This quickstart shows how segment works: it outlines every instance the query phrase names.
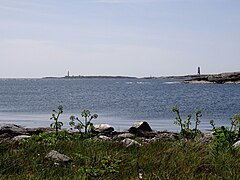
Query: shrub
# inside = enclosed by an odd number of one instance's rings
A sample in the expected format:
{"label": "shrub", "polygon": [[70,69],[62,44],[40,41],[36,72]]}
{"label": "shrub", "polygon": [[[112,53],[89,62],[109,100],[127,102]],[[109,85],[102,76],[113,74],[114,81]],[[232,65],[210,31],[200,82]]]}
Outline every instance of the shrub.
{"label": "shrub", "polygon": [[63,123],[59,121],[59,118],[62,113],[63,113],[63,106],[61,105],[58,106],[58,111],[54,110],[53,111],[52,117],[50,119],[52,120],[53,118],[54,122],[50,124],[51,129],[52,128],[56,128],[55,129],[56,134],[58,134],[58,130],[60,130],[63,125]]}
{"label": "shrub", "polygon": [[70,132],[65,131],[62,131],[58,132],[58,134],[49,132],[47,132],[41,133],[37,135],[32,135],[30,139],[31,140],[37,142],[42,142],[48,145],[48,146],[52,146],[56,145],[57,141],[69,141],[74,139],[74,138],[73,134],[68,133]]}
{"label": "shrub", "polygon": [[231,126],[230,128],[228,127],[223,126],[216,128],[213,120],[209,121],[212,126],[213,141],[213,145],[214,149],[218,151],[218,150],[223,149],[227,149],[231,148],[234,143],[239,140],[240,140],[240,115],[235,115],[234,118],[230,118]]}
{"label": "shrub", "polygon": [[[81,174],[83,174],[87,177],[101,177],[106,176],[110,174],[115,174],[119,173],[119,166],[122,161],[113,157],[109,155],[104,157],[98,161],[96,162],[94,166],[90,165],[86,165],[79,168],[78,172]],[[85,160],[90,158],[85,157],[80,154],[76,154],[80,160],[84,161]]]}
{"label": "shrub", "polygon": [[84,132],[85,134],[91,131],[90,130],[92,127],[93,129],[93,124],[91,122],[92,120],[97,118],[98,116],[97,114],[93,114],[92,116],[91,112],[87,109],[86,109],[82,111],[81,115],[84,119],[84,122],[81,121],[78,117],[72,116],[71,115],[69,125],[73,128],[79,131],[80,133],[83,128],[84,128]]}
{"label": "shrub", "polygon": [[192,124],[191,120],[192,116],[193,115],[189,114],[186,121],[183,121],[181,117],[180,112],[177,106],[173,106],[172,111],[176,113],[176,121],[174,123],[180,126],[180,133],[181,137],[189,139],[193,139],[199,134],[201,134],[201,132],[198,128],[199,123],[200,125],[200,121],[199,119],[202,115],[200,110],[197,109],[195,112],[195,125],[193,129],[191,129],[191,124]]}

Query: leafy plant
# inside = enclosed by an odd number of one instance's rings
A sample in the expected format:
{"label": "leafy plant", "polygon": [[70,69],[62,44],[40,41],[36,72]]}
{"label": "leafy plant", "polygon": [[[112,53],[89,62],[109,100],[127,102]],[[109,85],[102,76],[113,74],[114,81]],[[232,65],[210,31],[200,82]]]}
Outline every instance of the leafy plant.
{"label": "leafy plant", "polygon": [[61,105],[58,106],[58,111],[54,110],[53,111],[52,117],[49,119],[54,120],[54,122],[50,124],[51,129],[52,128],[56,128],[55,129],[56,134],[58,134],[58,130],[60,130],[63,125],[63,123],[59,121],[59,118],[60,116],[63,112],[63,106]]}
{"label": "leafy plant", "polygon": [[71,134],[67,131],[61,131],[59,132],[58,133],[58,134],[53,133],[49,132],[44,132],[37,135],[32,135],[30,139],[37,142],[42,142],[46,143],[50,145],[54,144],[58,141],[56,140],[64,140],[62,141],[68,140],[68,141],[73,139],[74,138],[72,134]]}
{"label": "leafy plant", "polygon": [[[62,142],[67,142],[71,141],[80,140],[88,139],[90,136],[87,134],[83,134],[73,133],[66,130],[62,130],[64,131],[59,131],[58,134],[57,134],[53,132],[44,132],[39,134],[33,135],[27,140],[29,141],[38,142],[38,143],[42,143],[50,147],[57,145],[57,143]],[[27,141],[21,141],[22,144],[26,143]]]}
{"label": "leafy plant", "polygon": [[218,151],[219,150],[225,148],[223,149],[231,148],[231,147],[236,141],[240,140],[240,115],[235,115],[234,118],[230,118],[231,128],[223,126],[216,128],[213,120],[209,121],[212,126],[213,142],[214,140],[213,145],[214,149]]}
{"label": "leafy plant", "polygon": [[97,118],[98,116],[97,114],[93,114],[92,116],[91,112],[87,109],[86,109],[82,111],[81,115],[84,119],[84,122],[81,121],[78,117],[72,116],[71,115],[69,125],[80,132],[84,127],[84,132],[85,134],[89,132],[92,127],[93,129],[93,124],[91,122],[92,120]]}
{"label": "leafy plant", "polygon": [[180,126],[180,135],[184,138],[190,139],[194,139],[198,134],[201,134],[201,132],[198,128],[198,126],[200,123],[200,119],[199,119],[202,115],[200,110],[197,109],[195,112],[195,125],[193,129],[191,129],[191,127],[192,121],[191,123],[192,114],[188,114],[187,119],[186,121],[183,121],[181,117],[180,112],[177,106],[173,106],[172,109],[172,111],[176,113],[176,121],[174,123]]}
{"label": "leafy plant", "polygon": [[[119,165],[122,161],[118,159],[116,159],[111,156],[104,156],[99,162],[98,160],[94,166],[89,165],[85,166],[83,166],[79,169],[79,173],[84,174],[88,177],[102,177],[110,174],[114,174],[119,173]],[[89,158],[79,155],[77,156],[82,160],[87,159]]]}

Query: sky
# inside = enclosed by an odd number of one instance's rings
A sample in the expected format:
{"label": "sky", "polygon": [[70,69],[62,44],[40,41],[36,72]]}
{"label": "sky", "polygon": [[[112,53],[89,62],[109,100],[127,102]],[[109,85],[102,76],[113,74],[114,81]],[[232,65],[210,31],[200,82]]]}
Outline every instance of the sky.
{"label": "sky", "polygon": [[235,0],[0,0],[0,78],[34,78],[50,76],[65,76],[69,70],[71,75],[116,75],[140,77],[197,74],[197,66],[201,66],[201,73],[215,73],[240,71],[240,0]]}

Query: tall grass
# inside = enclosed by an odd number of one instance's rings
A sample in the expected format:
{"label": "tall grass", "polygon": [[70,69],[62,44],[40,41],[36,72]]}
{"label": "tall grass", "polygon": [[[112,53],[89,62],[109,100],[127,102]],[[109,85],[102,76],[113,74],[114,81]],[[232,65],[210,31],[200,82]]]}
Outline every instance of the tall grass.
{"label": "tall grass", "polygon": [[[3,179],[139,179],[139,173],[143,173],[143,179],[240,179],[240,151],[225,151],[214,153],[209,145],[205,145],[194,141],[174,141],[176,142],[163,141],[147,144],[145,144],[141,147],[131,147],[127,148],[119,143],[108,141],[100,141],[92,139],[78,138],[74,138],[66,140],[63,139],[58,141],[54,144],[50,144],[43,141],[37,141],[33,138],[24,142],[15,142],[5,141],[0,143],[0,178]],[[55,163],[45,157],[48,152],[53,149],[72,158],[72,162],[68,163]]]}

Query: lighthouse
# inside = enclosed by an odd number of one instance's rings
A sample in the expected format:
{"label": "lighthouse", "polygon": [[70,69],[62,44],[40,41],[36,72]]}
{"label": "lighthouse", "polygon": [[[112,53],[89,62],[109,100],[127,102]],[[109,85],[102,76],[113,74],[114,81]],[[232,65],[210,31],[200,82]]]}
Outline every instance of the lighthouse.
{"label": "lighthouse", "polygon": [[198,67],[197,74],[199,77],[201,75],[200,68],[201,67]]}

